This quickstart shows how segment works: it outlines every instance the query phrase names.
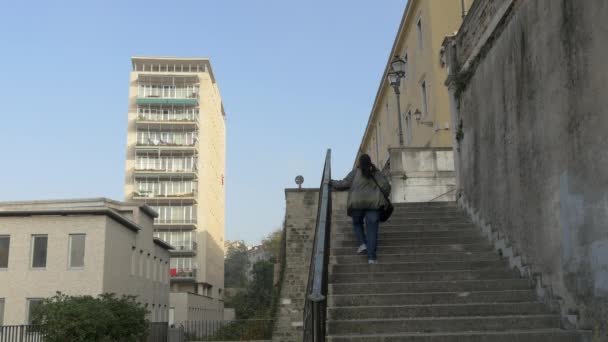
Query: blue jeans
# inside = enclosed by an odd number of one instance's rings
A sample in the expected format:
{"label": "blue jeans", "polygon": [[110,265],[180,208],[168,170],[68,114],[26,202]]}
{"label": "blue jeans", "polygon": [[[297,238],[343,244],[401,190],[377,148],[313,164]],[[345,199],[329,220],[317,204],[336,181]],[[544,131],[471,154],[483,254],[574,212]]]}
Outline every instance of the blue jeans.
{"label": "blue jeans", "polygon": [[[367,246],[368,260],[377,260],[376,252],[379,223],[379,210],[366,210],[352,209],[351,215],[353,222],[353,228],[359,244],[366,244]],[[367,234],[365,233],[364,226],[364,219],[365,221],[365,225],[367,229]]]}

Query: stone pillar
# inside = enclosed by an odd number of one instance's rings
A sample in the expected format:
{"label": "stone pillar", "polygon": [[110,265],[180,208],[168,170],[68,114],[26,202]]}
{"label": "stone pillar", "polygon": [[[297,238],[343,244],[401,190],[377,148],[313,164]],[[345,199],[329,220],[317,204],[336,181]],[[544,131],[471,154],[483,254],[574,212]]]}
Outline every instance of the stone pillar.
{"label": "stone pillar", "polygon": [[[273,342],[288,342],[301,341],[303,337],[303,314],[309,270],[313,248],[314,236],[318,207],[319,189],[286,189],[285,240],[285,258],[286,262],[283,281],[281,288],[280,301],[273,334]],[[346,206],[347,192],[334,192],[332,196],[332,217],[346,216]]]}
{"label": "stone pillar", "polygon": [[303,335],[303,314],[304,302],[314,238],[314,232],[318,207],[319,189],[285,189],[286,203],[285,228],[286,232],[286,255],[284,279],[282,284],[278,311],[273,336],[273,342],[289,342],[301,340]]}

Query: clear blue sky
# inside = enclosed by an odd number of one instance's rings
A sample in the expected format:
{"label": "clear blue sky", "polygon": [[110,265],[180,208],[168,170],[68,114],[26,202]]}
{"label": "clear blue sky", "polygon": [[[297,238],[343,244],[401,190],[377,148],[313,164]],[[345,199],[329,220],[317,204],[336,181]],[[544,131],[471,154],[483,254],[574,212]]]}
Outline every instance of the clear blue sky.
{"label": "clear blue sky", "polygon": [[332,0],[296,1],[276,0],[154,1],[5,1],[0,12],[1,122],[0,201],[103,196],[123,200],[130,56],[143,55],[210,57],[227,113],[227,184],[226,240],[242,239],[254,243],[281,225],[284,215],[284,188],[293,187],[295,175],[302,174],[305,178],[304,187],[318,187],[326,147],[333,148],[333,178],[342,177],[350,168],[361,139],[406,0]]}

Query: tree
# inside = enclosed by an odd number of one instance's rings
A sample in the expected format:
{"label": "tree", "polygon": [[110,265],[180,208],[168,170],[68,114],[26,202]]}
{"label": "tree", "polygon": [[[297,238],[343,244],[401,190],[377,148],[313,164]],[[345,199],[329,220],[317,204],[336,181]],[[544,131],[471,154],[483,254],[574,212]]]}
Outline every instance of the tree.
{"label": "tree", "polygon": [[246,272],[249,264],[249,260],[247,254],[247,246],[242,242],[235,245],[231,245],[228,247],[227,256],[225,260],[225,288],[241,288],[246,286],[247,282]]}
{"label": "tree", "polygon": [[281,249],[281,245],[283,233],[282,228],[279,228],[271,233],[264,239],[262,240],[262,244],[263,248],[269,255],[269,261],[273,263],[279,262],[280,255]]}
{"label": "tree", "polygon": [[246,291],[240,292],[226,299],[226,306],[235,308],[237,320],[223,327],[217,333],[213,338],[217,340],[231,340],[235,338],[244,339],[268,339],[272,333],[272,317],[273,319],[272,305],[274,297],[278,293],[273,287],[273,282],[274,264],[263,260],[255,263],[252,271],[253,279],[248,285]]}
{"label": "tree", "polygon": [[58,292],[55,296],[44,300],[42,304],[35,308],[33,312],[33,324],[37,326],[45,337],[45,342],[108,342],[112,341],[127,342],[141,342],[146,336],[149,324],[145,317],[148,312],[143,305],[135,301],[136,296],[123,296],[119,298],[112,294],[102,294],[96,298],[91,296],[69,296]]}

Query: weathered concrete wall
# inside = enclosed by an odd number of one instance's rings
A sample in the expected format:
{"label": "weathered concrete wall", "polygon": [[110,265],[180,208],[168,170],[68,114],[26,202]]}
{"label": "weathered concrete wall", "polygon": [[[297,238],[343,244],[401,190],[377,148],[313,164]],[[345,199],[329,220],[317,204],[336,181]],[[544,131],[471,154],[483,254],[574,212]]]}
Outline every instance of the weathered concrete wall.
{"label": "weathered concrete wall", "polygon": [[427,147],[421,148],[401,147],[390,149],[390,157],[391,199],[394,203],[411,202],[444,201],[454,201],[455,187],[454,163],[452,148],[433,148]]}
{"label": "weathered concrete wall", "polygon": [[461,72],[453,76],[463,135],[456,154],[461,192],[460,202],[513,247],[513,251],[521,256],[524,264],[529,264],[531,272],[542,274],[543,281],[561,303],[562,313],[580,312],[579,327],[596,328],[596,340],[602,340],[598,328],[608,322],[608,145],[608,97],[606,91],[608,80],[608,2],[601,0],[507,0],[503,1],[477,0],[456,39],[456,66],[450,68]]}
{"label": "weathered concrete wall", "polygon": [[[293,342],[302,340],[303,332],[303,313],[311,254],[313,249],[314,233],[318,207],[319,189],[286,189],[286,212],[284,229],[286,230],[286,262],[283,283],[281,287],[280,302],[273,335],[273,342]],[[332,193],[333,215],[345,215],[346,209],[346,193],[342,192]]]}

